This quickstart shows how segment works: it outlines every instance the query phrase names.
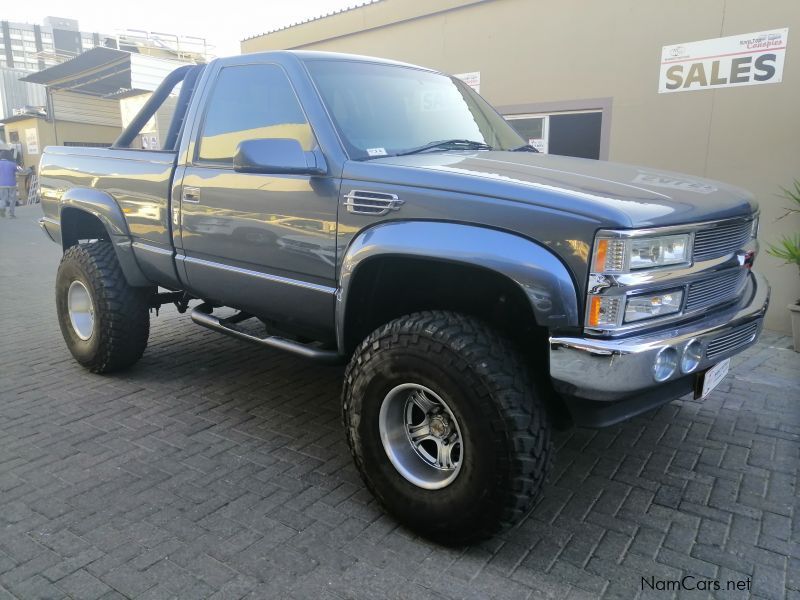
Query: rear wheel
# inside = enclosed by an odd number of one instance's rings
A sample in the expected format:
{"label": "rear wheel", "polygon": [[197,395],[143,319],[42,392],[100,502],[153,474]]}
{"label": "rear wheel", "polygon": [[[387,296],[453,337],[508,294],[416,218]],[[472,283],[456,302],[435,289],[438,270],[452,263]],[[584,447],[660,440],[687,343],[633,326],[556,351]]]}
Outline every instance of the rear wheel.
{"label": "rear wheel", "polygon": [[149,335],[149,311],[148,302],[153,290],[128,286],[111,244],[105,240],[69,247],[61,259],[56,280],[56,303],[60,327],[67,346],[74,357],[83,366],[94,373],[106,373],[126,368],[135,363],[143,355]]}
{"label": "rear wheel", "polygon": [[398,520],[423,535],[445,543],[463,543],[485,538],[514,524],[531,509],[543,486],[551,459],[550,427],[542,403],[516,353],[499,334],[476,319],[447,311],[412,313],[375,330],[357,349],[346,372],[343,396],[343,414],[350,447],[361,476],[374,495]]}

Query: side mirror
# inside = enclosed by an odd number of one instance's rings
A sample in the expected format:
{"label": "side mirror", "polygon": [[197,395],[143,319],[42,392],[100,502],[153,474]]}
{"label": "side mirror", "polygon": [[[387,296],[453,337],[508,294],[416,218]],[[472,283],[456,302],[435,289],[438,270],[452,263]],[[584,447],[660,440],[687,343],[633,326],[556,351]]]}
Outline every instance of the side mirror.
{"label": "side mirror", "polygon": [[298,140],[285,138],[266,138],[241,141],[237,146],[233,161],[234,170],[238,172],[272,174],[324,175],[327,171],[324,165],[318,166],[318,159],[314,152],[307,152],[303,150]]}

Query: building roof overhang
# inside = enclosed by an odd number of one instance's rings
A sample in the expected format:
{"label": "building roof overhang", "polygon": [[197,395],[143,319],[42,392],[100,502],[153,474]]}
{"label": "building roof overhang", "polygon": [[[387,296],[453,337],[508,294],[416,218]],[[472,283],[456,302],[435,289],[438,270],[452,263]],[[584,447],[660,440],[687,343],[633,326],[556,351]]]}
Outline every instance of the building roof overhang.
{"label": "building roof overhang", "polygon": [[0,125],[11,124],[17,122],[33,119],[37,119],[46,120],[46,115],[38,114],[26,113],[24,114],[16,115],[0,120]]}
{"label": "building roof overhang", "polygon": [[154,90],[168,73],[186,62],[168,60],[110,48],[96,47],[68,61],[28,75],[20,80],[44,85],[53,90],[61,90],[107,98],[138,94]]}

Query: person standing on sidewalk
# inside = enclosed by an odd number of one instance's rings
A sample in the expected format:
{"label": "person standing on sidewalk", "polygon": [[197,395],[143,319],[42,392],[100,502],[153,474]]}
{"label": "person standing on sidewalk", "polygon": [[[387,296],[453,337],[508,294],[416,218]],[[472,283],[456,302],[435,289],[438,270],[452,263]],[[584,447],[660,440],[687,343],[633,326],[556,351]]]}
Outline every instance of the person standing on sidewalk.
{"label": "person standing on sidewalk", "polygon": [[17,193],[16,173],[23,170],[13,161],[6,157],[3,153],[0,157],[0,217],[6,217],[6,207],[8,207],[8,214],[9,218],[15,218],[15,212]]}

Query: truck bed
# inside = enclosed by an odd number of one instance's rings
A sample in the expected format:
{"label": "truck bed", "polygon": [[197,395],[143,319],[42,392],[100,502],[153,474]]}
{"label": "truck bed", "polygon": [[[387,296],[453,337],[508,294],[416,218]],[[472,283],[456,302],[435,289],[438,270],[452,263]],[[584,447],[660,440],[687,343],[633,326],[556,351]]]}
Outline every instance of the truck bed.
{"label": "truck bed", "polygon": [[55,240],[61,237],[61,209],[69,206],[71,195],[78,189],[89,189],[111,197],[123,216],[129,230],[115,232],[130,236],[134,255],[147,252],[147,259],[138,261],[147,275],[162,282],[165,270],[171,280],[176,278],[172,262],[173,244],[169,204],[176,152],[85,147],[66,147],[56,146],[47,148],[42,158],[40,169],[40,185],[45,228]]}

